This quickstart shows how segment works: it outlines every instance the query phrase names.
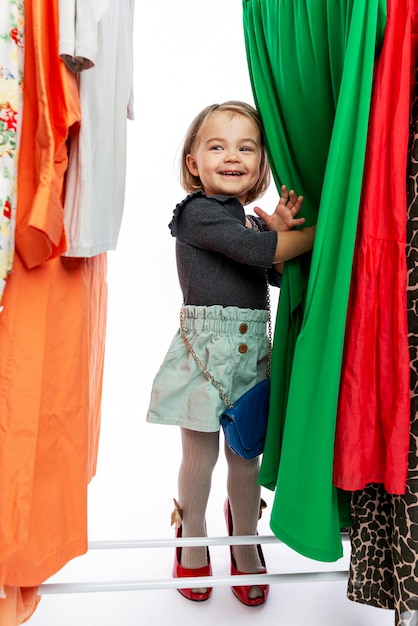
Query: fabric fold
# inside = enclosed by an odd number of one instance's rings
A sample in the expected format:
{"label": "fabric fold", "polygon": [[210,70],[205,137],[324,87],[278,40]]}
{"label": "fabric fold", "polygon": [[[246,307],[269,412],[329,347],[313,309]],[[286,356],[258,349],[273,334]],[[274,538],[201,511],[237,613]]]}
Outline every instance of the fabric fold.
{"label": "fabric fold", "polygon": [[366,146],[375,55],[382,42],[386,20],[386,0],[308,3],[298,0],[244,0],[244,24],[248,63],[255,101],[263,119],[272,170],[277,186],[284,183],[304,196],[304,215],[309,223],[318,222],[311,264],[306,256],[285,265],[275,329],[271,378],[271,405],[266,443],[259,482],[275,491],[270,523],[273,532],[287,544],[308,557],[324,561],[334,561],[342,556],[340,528],[349,523],[349,509],[346,495],[338,493],[332,482],[335,428],[346,318]]}

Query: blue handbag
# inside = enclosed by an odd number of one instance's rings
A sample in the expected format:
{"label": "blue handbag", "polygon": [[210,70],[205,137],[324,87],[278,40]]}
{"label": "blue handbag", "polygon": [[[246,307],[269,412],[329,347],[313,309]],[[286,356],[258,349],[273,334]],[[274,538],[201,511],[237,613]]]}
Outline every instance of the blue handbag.
{"label": "blue handbag", "polygon": [[238,399],[233,405],[228,407],[223,413],[220,420],[227,444],[234,453],[246,459],[251,459],[259,455],[263,452],[266,433],[269,407],[270,379],[266,378],[261,381],[251,388]]}

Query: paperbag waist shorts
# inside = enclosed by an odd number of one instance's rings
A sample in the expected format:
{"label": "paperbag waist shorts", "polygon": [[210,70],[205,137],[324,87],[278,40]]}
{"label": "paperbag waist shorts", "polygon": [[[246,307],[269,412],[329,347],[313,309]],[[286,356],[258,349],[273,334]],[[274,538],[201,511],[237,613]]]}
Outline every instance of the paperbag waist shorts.
{"label": "paperbag waist shorts", "polygon": [[[218,382],[229,399],[233,402],[257,382],[266,377],[269,345],[266,329],[268,314],[267,310],[256,310],[233,307],[209,306],[182,306],[183,326],[188,340],[201,361]],[[208,378],[187,347],[179,330],[174,337],[161,366],[155,377],[152,388],[147,420],[152,423],[171,424],[203,432],[214,432],[220,429],[220,418],[226,405],[215,385]]]}

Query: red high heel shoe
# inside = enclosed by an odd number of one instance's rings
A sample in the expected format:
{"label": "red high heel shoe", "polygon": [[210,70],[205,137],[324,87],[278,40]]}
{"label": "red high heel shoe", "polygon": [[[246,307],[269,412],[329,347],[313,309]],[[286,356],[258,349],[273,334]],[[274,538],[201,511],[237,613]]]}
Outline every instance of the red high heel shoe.
{"label": "red high heel shoe", "polygon": [[[269,585],[264,584],[264,585],[232,586],[232,591],[239,601],[248,606],[255,606],[263,604],[266,600],[269,592]],[[232,516],[228,498],[225,500],[224,512],[229,536],[233,536]],[[231,571],[231,575],[244,575],[247,573],[237,570],[236,563],[232,551],[232,546],[230,546]],[[257,550],[261,563],[264,568],[260,573],[263,574],[267,573],[264,557],[262,551],[261,546],[257,543]],[[263,594],[254,598],[249,597],[250,589],[255,586],[258,587]]]}
{"label": "red high heel shoe", "polygon": [[[181,565],[181,547],[177,545],[176,549],[173,570],[173,578],[183,578],[203,576],[212,576],[212,570],[210,561],[209,550],[207,550],[207,554],[208,562],[206,566],[199,568],[186,568]],[[207,600],[210,596],[212,592],[212,588],[207,588],[205,592],[201,593],[189,588],[183,589],[177,589],[183,596],[192,601],[201,602]],[[176,529],[176,538],[181,537],[182,535],[181,526]]]}

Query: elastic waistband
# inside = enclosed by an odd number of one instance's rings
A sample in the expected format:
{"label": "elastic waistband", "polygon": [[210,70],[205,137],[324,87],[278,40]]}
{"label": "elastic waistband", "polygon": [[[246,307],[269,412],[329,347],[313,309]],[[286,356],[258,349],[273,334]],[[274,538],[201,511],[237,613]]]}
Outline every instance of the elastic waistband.
{"label": "elastic waistband", "polygon": [[227,334],[240,334],[247,333],[257,336],[265,336],[266,332],[266,325],[268,318],[268,311],[264,310],[239,308],[237,307],[224,307],[216,305],[206,307],[204,306],[187,305],[182,307],[183,325],[185,330],[200,332],[209,331]]}

